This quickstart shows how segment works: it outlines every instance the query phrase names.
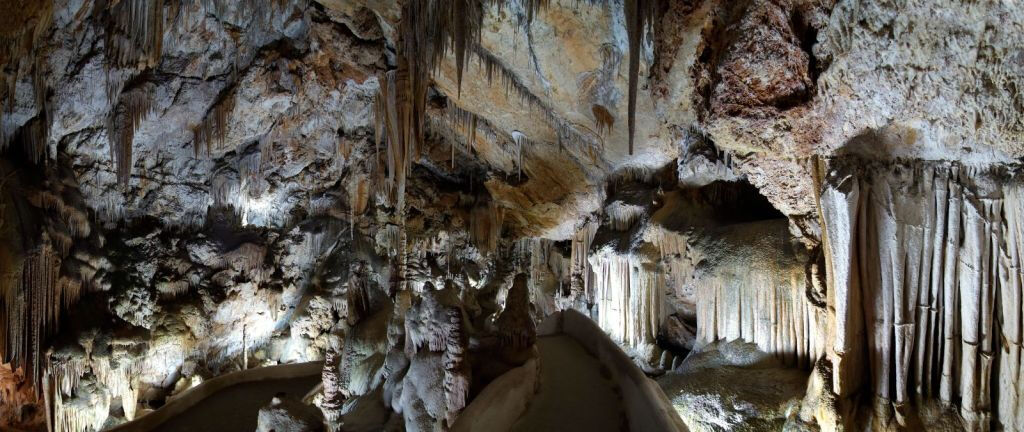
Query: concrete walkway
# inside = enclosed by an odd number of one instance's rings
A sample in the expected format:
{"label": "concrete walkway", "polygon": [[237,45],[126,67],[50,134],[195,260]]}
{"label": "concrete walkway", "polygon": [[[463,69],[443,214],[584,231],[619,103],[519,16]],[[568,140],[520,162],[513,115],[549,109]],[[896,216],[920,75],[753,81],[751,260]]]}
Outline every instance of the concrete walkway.
{"label": "concrete walkway", "polygon": [[539,391],[531,402],[525,414],[515,425],[512,430],[518,432],[571,431],[622,431],[628,429],[620,393],[615,387],[606,368],[574,339],[566,335],[540,336],[537,341],[541,362],[541,378]]}
{"label": "concrete walkway", "polygon": [[157,410],[137,418],[133,421],[111,428],[110,432],[170,431],[250,432],[256,429],[258,410],[269,403],[275,394],[282,392],[299,399],[320,383],[323,362],[308,362],[262,367],[230,373],[213,378],[185,391]]}
{"label": "concrete walkway", "polygon": [[206,398],[201,402],[157,427],[155,431],[235,432],[251,432],[256,429],[258,410],[268,404],[276,393],[283,392],[294,398],[300,399],[320,382],[320,376],[313,375],[304,377],[266,380],[237,384],[221,390]]}

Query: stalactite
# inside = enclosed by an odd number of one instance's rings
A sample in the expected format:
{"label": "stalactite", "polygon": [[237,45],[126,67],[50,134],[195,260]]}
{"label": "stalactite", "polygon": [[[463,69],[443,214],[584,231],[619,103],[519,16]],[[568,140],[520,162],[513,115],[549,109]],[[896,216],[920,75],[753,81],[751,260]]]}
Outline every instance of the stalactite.
{"label": "stalactite", "polygon": [[786,364],[809,368],[824,351],[824,343],[814,330],[819,326],[817,309],[805,296],[804,276],[800,268],[788,274],[776,275],[749,268],[744,268],[729,272],[717,270],[715,275],[700,277],[697,282],[697,345],[703,345],[719,340],[742,340],[757,344],[761,351],[775,355]]}
{"label": "stalactite", "polygon": [[600,225],[590,220],[582,226],[574,235],[572,240],[570,253],[571,263],[571,289],[575,297],[583,298],[589,303],[593,303],[595,299],[595,294],[592,287],[595,279],[595,274],[588,258],[593,240]]}
{"label": "stalactite", "polygon": [[134,135],[142,122],[152,109],[152,99],[148,87],[143,87],[121,95],[119,107],[111,111],[107,126],[108,138],[111,154],[118,180],[122,184],[127,184],[131,176],[132,160],[132,151]]}
{"label": "stalactite", "polygon": [[62,304],[68,301],[58,282],[61,265],[61,259],[46,240],[24,259],[18,278],[20,282],[6,285],[2,298],[6,309],[4,318],[6,327],[5,344],[2,350],[3,360],[24,367],[27,379],[34,384],[38,393],[41,371],[42,349],[46,339],[57,323],[62,309]]}
{"label": "stalactite", "polygon": [[209,110],[204,118],[192,128],[193,136],[193,149],[196,157],[205,156],[209,157],[214,150],[219,150],[224,147],[228,129],[228,117],[234,109],[235,99],[233,89],[231,89],[221,95]]}
{"label": "stalactite", "polygon": [[625,231],[631,228],[634,224],[645,216],[647,210],[643,207],[624,203],[620,201],[617,201],[605,207],[605,214],[613,230],[620,231]]}
{"label": "stalactite", "polygon": [[513,141],[515,142],[516,148],[516,152],[518,176],[521,181],[522,175],[522,151],[524,144],[528,142],[527,136],[518,131],[513,131],[512,134]]}
{"label": "stalactite", "polygon": [[474,206],[470,213],[470,237],[477,248],[486,253],[496,250],[499,238],[500,238],[504,219],[504,209],[489,199],[487,202]]}
{"label": "stalactite", "polygon": [[591,257],[591,263],[596,274],[595,285],[595,301],[598,311],[598,324],[616,341],[640,353],[644,353],[655,344],[659,325],[664,313],[663,303],[665,286],[663,274],[655,269],[647,268],[630,257],[606,254]]}
{"label": "stalactite", "polygon": [[646,32],[650,30],[654,23],[657,0],[625,0],[625,18],[629,44],[628,97],[629,154],[633,154],[635,133],[635,118],[637,99],[641,43]]}
{"label": "stalactite", "polygon": [[354,236],[355,230],[355,223],[357,216],[361,215],[366,211],[369,201],[369,182],[366,176],[362,175],[357,175],[349,185],[349,189],[348,193],[349,197],[350,221],[350,234]]}

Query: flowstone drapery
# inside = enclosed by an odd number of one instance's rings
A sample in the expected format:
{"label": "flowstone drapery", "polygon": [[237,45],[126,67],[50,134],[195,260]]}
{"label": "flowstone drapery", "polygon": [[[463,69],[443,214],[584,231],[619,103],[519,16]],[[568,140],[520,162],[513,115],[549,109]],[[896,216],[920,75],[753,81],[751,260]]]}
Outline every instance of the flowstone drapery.
{"label": "flowstone drapery", "polygon": [[[892,415],[903,425],[917,396],[935,398],[948,405],[956,405],[970,430],[985,430],[993,422],[1009,429],[1024,427],[1018,406],[1024,383],[1020,378],[1021,261],[1022,191],[1016,168],[1009,166],[975,167],[952,162],[876,162],[846,159],[828,161],[826,182],[820,199],[830,260],[830,303],[837,309],[831,332],[835,340],[829,350],[835,369],[836,392],[844,396],[860,388],[869,388],[877,398],[876,410],[882,424]],[[857,377],[864,374],[872,378],[866,382]]]}

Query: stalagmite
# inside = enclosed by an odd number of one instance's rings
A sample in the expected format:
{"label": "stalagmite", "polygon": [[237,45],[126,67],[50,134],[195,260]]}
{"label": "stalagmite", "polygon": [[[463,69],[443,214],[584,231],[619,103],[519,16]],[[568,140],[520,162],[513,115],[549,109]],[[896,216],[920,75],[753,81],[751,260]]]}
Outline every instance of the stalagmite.
{"label": "stalagmite", "polygon": [[321,408],[324,414],[328,424],[332,428],[329,430],[337,430],[337,424],[340,419],[343,403],[345,399],[343,383],[341,382],[340,371],[342,360],[340,338],[334,338],[325,353],[324,365],[322,377],[324,396]]}
{"label": "stalagmite", "polygon": [[504,308],[497,318],[495,324],[498,328],[501,345],[517,349],[526,349],[533,345],[536,339],[536,329],[530,313],[530,299],[526,275],[520,274],[514,278],[513,284],[506,297]]}

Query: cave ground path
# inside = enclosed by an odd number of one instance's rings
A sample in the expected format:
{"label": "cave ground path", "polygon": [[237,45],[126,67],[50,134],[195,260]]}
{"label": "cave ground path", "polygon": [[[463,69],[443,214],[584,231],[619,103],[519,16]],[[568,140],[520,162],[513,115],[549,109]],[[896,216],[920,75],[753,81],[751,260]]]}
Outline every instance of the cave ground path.
{"label": "cave ground path", "polygon": [[525,414],[513,427],[513,432],[580,431],[619,431],[628,430],[621,393],[611,379],[607,368],[596,358],[587,352],[581,344],[568,335],[540,336],[537,341],[541,361],[540,384],[539,390],[530,403]]}
{"label": "cave ground path", "polygon": [[322,380],[319,374],[292,378],[267,379],[236,384],[220,390],[204,399],[184,412],[164,422],[152,430],[163,432],[181,431],[202,432],[251,432],[256,429],[259,409],[269,403],[276,393],[283,392],[294,398],[302,398]]}

